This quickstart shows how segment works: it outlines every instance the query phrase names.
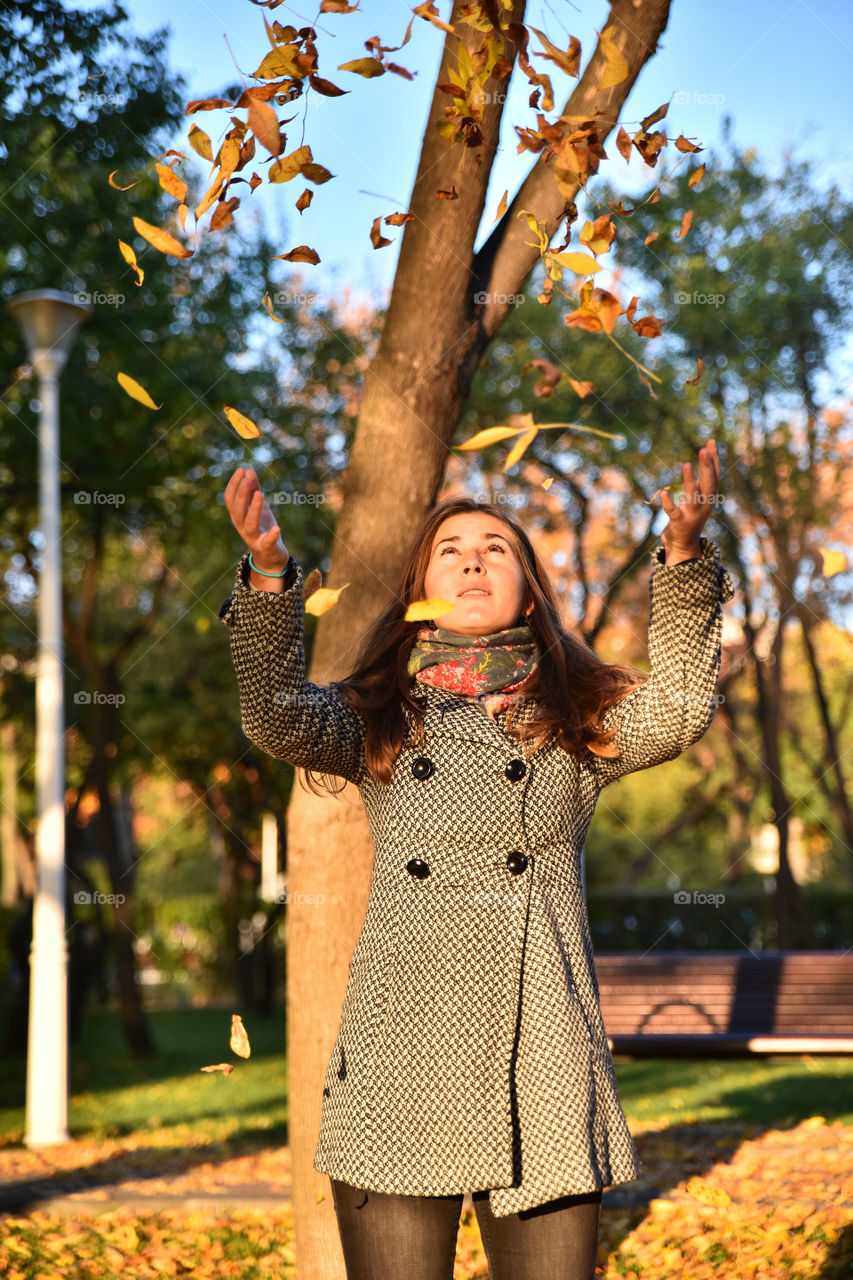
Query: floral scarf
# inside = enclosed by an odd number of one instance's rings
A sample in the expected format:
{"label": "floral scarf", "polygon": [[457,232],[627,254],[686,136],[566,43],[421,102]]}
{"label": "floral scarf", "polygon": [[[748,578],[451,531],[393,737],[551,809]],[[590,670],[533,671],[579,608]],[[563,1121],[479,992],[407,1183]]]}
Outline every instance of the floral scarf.
{"label": "floral scarf", "polygon": [[481,701],[491,718],[518,699],[517,691],[537,667],[539,652],[531,628],[525,623],[486,635],[472,637],[441,628],[423,628],[417,632],[407,666],[409,675],[427,684],[452,691],[470,700]]}

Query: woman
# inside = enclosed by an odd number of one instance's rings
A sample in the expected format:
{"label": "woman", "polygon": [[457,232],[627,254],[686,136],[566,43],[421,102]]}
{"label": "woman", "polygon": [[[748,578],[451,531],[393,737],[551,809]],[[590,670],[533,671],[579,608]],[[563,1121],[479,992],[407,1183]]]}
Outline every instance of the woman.
{"label": "woman", "polygon": [[[243,732],[265,752],[330,778],[341,777],[358,786],[370,823],[375,858],[364,924],[352,957],[339,1030],[326,1073],[315,1168],[329,1175],[349,1278],[359,1280],[450,1280],[463,1194],[471,1191],[493,1280],[590,1280],[594,1273],[602,1188],[639,1177],[639,1161],[621,1108],[602,1017],[581,880],[583,843],[600,791],[619,777],[675,757],[705,732],[712,718],[720,657],[721,603],[734,593],[716,546],[700,534],[717,495],[721,465],[712,440],[700,451],[698,480],[684,463],[684,498],[679,507],[662,491],[669,521],[652,556],[649,635],[650,675],[601,661],[560,623],[558,597],[519,520],[493,505],[453,498],[429,513],[413,542],[399,594],[372,625],[352,676],[323,688],[304,679],[302,566],[289,555],[252,470],[237,469],[225,489],[226,506],[249,552],[239,562],[233,594],[222,607],[239,684]],[[450,606],[428,625],[404,620],[409,603],[437,597]]]}

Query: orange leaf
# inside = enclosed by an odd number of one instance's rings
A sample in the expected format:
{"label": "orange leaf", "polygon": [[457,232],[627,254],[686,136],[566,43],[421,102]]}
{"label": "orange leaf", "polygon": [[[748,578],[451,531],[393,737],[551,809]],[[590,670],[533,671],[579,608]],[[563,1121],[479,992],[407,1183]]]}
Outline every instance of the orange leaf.
{"label": "orange leaf", "polygon": [[296,208],[301,212],[310,205],[313,197],[313,192],[309,189],[306,188],[302,193],[296,202]]}
{"label": "orange leaf", "polygon": [[169,233],[162,229],[134,216],[132,220],[135,228],[139,235],[162,253],[184,259],[192,256],[194,251],[181,244],[178,240]]}
{"label": "orange leaf", "polygon": [[176,175],[170,167],[157,163],[155,167],[162,188],[182,203],[186,200],[187,188],[186,183]]}
{"label": "orange leaf", "polygon": [[117,170],[111,172],[108,177],[108,181],[111,186],[118,190],[125,191],[130,189],[134,186],[138,184],[139,180],[127,186],[121,186],[113,181],[114,175],[119,171]]}
{"label": "orange leaf", "polygon": [[682,135],[678,136],[675,142],[675,145],[678,150],[682,152],[697,152],[705,149],[700,146],[692,144]]}
{"label": "orange leaf", "polygon": [[322,95],[332,97],[337,96],[341,96],[349,92],[341,89],[328,80],[315,74],[308,77],[310,86]]}
{"label": "orange leaf", "polygon": [[370,232],[370,236],[374,249],[387,246],[391,244],[391,240],[381,235],[380,229],[381,216],[377,216],[373,221]]}
{"label": "orange leaf", "polygon": [[282,255],[277,255],[270,260],[283,260],[296,263],[309,263],[313,265],[319,264],[321,260],[316,250],[306,245],[301,245]]}
{"label": "orange leaf", "polygon": [[403,225],[414,219],[414,215],[410,212],[404,213],[395,213],[387,216],[383,219],[387,225],[396,226]]}
{"label": "orange leaf", "polygon": [[220,200],[217,205],[210,222],[209,227],[211,231],[222,229],[228,226],[232,221],[232,217],[233,211],[240,205],[240,199],[237,197],[233,197],[227,200]]}
{"label": "orange leaf", "polygon": [[657,231],[653,231],[648,234],[644,239],[644,244],[648,245],[658,238],[659,233]]}
{"label": "orange leaf", "polygon": [[194,100],[187,104],[185,114],[192,114],[200,110],[209,110],[223,108],[232,108],[234,104],[224,99],[218,98],[212,98],[201,100]]}
{"label": "orange leaf", "polygon": [[705,172],[705,164],[702,164],[695,169],[691,174],[688,180],[688,187],[695,188],[703,177]]}
{"label": "orange leaf", "polygon": [[685,212],[682,219],[681,226],[676,238],[683,238],[689,229],[692,221],[693,213],[692,209]]}
{"label": "orange leaf", "polygon": [[430,22],[441,30],[451,34],[455,34],[455,27],[442,21],[439,16],[435,4],[430,0],[426,0],[428,1],[413,8],[413,13]]}
{"label": "orange leaf", "polygon": [[694,378],[686,381],[686,385],[694,386],[698,384],[701,378],[703,367],[703,361],[701,357],[697,357],[697,372]]}
{"label": "orange leaf", "polygon": [[248,113],[248,123],[255,136],[264,148],[274,156],[279,156],[281,149],[281,136],[279,130],[279,122],[276,113],[268,103],[254,97],[249,100]]}
{"label": "orange leaf", "polygon": [[234,1070],[234,1065],[230,1063],[221,1063],[219,1064],[206,1066],[199,1069],[203,1072],[221,1072],[228,1077]]}
{"label": "orange leaf", "polygon": [[440,189],[436,190],[436,197],[447,200],[455,200],[459,198],[456,190],[455,185],[451,184],[450,188]]}

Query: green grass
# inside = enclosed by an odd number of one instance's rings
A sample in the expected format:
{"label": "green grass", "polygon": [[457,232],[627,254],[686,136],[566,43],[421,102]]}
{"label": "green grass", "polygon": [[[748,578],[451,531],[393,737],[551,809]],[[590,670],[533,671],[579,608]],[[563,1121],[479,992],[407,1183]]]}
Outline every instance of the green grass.
{"label": "green grass", "polygon": [[819,1114],[827,1120],[853,1124],[853,1056],[805,1054],[737,1059],[618,1059],[614,1062],[621,1100],[629,1122],[704,1123],[718,1121],[753,1123],[760,1126],[790,1127]]}
{"label": "green grass", "polygon": [[[87,1018],[79,1043],[72,1046],[69,1126],[73,1137],[94,1139],[169,1129],[177,1140],[195,1132],[212,1141],[265,1134],[269,1140],[286,1143],[287,1087],[283,1016],[279,1012],[267,1021],[247,1015],[245,1021],[252,1047],[252,1058],[242,1061],[229,1049],[230,1013],[226,1009],[206,1009],[151,1012],[150,1023],[160,1053],[154,1059],[136,1060],[129,1054],[116,1013],[93,1013]],[[615,1065],[620,1094],[629,1123],[656,1124],[739,1122],[786,1128],[814,1115],[853,1124],[853,1057],[798,1056],[743,1059],[617,1059]],[[22,1142],[25,1118],[25,1061],[7,1056],[0,1063],[0,1134],[6,1142]],[[235,1068],[231,1076],[201,1073],[201,1066],[230,1061]]]}
{"label": "green grass", "polygon": [[[69,1130],[74,1138],[118,1137],[133,1132],[173,1129],[176,1139],[196,1131],[215,1141],[253,1130],[275,1130],[277,1141],[283,1141],[287,1117],[287,1084],[282,1013],[265,1020],[247,1015],[244,1020],[252,1048],[251,1059],[241,1060],[229,1049],[230,1013],[225,1009],[203,1009],[153,1012],[148,1016],[159,1054],[151,1059],[134,1059],[130,1054],[116,1014],[99,1012],[88,1015],[78,1043],[70,1048]],[[25,1121],[26,1067],[23,1057],[6,1057],[0,1063],[0,1133],[7,1142],[22,1141]],[[233,1074],[202,1073],[200,1067],[222,1062],[234,1063]]]}

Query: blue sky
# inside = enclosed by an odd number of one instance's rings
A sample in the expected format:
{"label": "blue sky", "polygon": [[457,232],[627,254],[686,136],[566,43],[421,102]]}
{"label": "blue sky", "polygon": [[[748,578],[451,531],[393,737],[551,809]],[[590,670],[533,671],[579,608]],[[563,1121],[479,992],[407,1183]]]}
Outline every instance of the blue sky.
{"label": "blue sky", "polygon": [[[848,0],[739,0],[674,0],[669,23],[657,53],[639,77],[621,117],[628,128],[663,102],[673,99],[664,126],[673,138],[680,131],[703,146],[721,148],[723,117],[729,114],[736,143],[756,148],[767,169],[776,169],[787,146],[797,158],[813,157],[818,187],[834,182],[848,195],[853,184],[853,157],[849,142],[849,121],[853,98],[853,9]],[[341,62],[367,54],[362,41],[377,34],[386,46],[401,43],[412,9],[404,0],[363,0],[358,14],[317,16],[310,6],[282,4],[270,15],[283,24],[314,25],[319,35],[320,73],[351,93],[335,100],[311,94],[306,134],[315,158],[337,176],[315,189],[312,207],[300,216],[293,205],[305,184],[298,180],[273,187],[263,186],[243,202],[238,219],[254,204],[262,211],[280,253],[304,242],[316,248],[323,262],[317,267],[282,268],[284,273],[299,271],[310,288],[381,302],[388,298],[403,228],[382,229],[395,243],[375,251],[368,238],[372,218],[406,208],[417,165],[422,134],[444,39],[434,26],[416,18],[408,45],[388,56],[418,74],[413,82],[389,73],[369,81],[336,69]],[[247,81],[269,47],[262,23],[265,11],[247,0],[123,0],[133,30],[142,35],[168,24],[171,64],[186,76],[189,98],[206,97],[239,78],[234,60]],[[535,125],[526,78],[516,71],[505,111],[502,144],[493,172],[481,238],[488,232],[502,192],[516,190],[533,158],[517,154],[513,124]],[[584,66],[607,19],[608,4],[531,0],[526,20],[566,48],[568,33],[580,38]],[[630,194],[648,189],[660,173],[634,161],[627,167],[610,141],[602,173]],[[228,124],[225,112],[190,116],[173,144],[186,151],[186,131],[192,119],[214,134]],[[543,61],[552,78],[558,107],[575,83]],[[301,104],[288,132],[288,147],[301,145]],[[450,3],[438,0],[441,17],[449,17]],[[75,0],[75,6],[93,7],[94,0]]]}

